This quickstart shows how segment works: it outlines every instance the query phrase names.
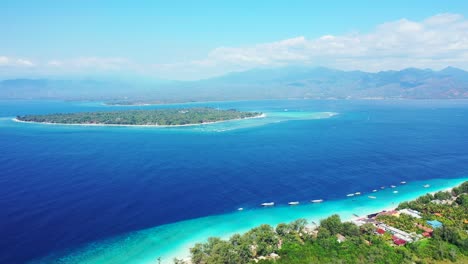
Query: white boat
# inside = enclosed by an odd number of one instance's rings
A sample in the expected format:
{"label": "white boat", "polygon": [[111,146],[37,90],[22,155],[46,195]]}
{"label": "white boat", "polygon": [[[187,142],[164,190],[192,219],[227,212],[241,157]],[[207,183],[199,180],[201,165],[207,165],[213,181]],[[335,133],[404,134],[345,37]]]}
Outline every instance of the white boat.
{"label": "white boat", "polygon": [[347,197],[351,197],[355,195],[354,193],[350,193],[352,194],[348,194]]}
{"label": "white boat", "polygon": [[392,188],[393,188],[397,187],[394,185],[389,186]]}
{"label": "white boat", "polygon": [[378,197],[374,196],[368,196],[368,198],[372,199],[376,199]]}
{"label": "white boat", "polygon": [[399,183],[403,184],[406,184],[406,181],[402,181]]}
{"label": "white boat", "polygon": [[424,188],[429,188],[431,186],[428,184],[423,185]]}
{"label": "white boat", "polygon": [[373,190],[371,191],[373,192],[377,192],[379,190],[375,189]]}
{"label": "white boat", "polygon": [[361,192],[356,192],[355,195],[361,195]]}
{"label": "white boat", "polygon": [[264,202],[266,203],[262,203],[261,205],[266,207],[270,206],[274,206],[275,203],[273,202]]}
{"label": "white boat", "polygon": [[384,189],[385,189],[385,186],[383,186],[379,188]]}
{"label": "white boat", "polygon": [[239,208],[236,210],[241,211],[245,210],[243,209],[245,208]]}
{"label": "white boat", "polygon": [[393,191],[394,194],[397,194],[399,192],[397,191]]}
{"label": "white boat", "polygon": [[288,205],[297,205],[300,203],[297,201],[292,201],[294,202],[289,202]]}
{"label": "white boat", "polygon": [[318,199],[314,200],[311,200],[312,203],[319,203],[323,202],[323,199]]}

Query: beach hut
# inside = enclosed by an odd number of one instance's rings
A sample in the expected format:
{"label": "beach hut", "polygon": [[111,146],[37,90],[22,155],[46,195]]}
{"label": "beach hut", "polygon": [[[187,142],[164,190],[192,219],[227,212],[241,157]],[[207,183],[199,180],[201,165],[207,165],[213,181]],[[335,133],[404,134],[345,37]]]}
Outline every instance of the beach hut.
{"label": "beach hut", "polygon": [[427,221],[427,225],[428,224],[434,228],[438,228],[442,227],[442,223],[436,220],[430,220],[432,221]]}

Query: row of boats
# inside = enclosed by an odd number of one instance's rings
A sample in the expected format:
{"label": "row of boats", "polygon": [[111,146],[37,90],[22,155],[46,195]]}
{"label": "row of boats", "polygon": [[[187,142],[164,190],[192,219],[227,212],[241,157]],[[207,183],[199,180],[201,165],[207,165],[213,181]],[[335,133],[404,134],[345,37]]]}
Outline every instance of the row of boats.
{"label": "row of boats", "polygon": [[[274,206],[276,204],[273,202],[264,202],[266,203],[262,203],[261,206],[266,207]],[[293,205],[298,205],[301,203],[298,201],[291,201],[293,202],[288,202],[288,205],[295,206]],[[312,200],[309,202],[314,203],[321,203],[325,200],[321,199],[315,199],[317,200]]]}
{"label": "row of boats", "polygon": [[[261,206],[266,207],[271,207],[275,205],[275,203],[273,202],[264,202],[266,203],[262,203]],[[361,192],[354,192],[356,193],[352,193],[345,195],[348,197],[358,196],[361,195]],[[288,205],[293,206],[298,205],[301,203],[298,201],[291,201],[293,202],[289,202]],[[312,200],[309,202],[314,203],[321,203],[325,200],[321,199],[315,199],[317,200]],[[370,199],[375,199],[378,197],[370,195],[367,197]],[[424,188],[428,188],[431,186],[428,184],[423,185]],[[401,181],[400,184],[403,185],[407,183],[406,181]],[[390,188],[395,188],[398,186],[392,185],[390,185]],[[371,191],[374,193],[378,191],[379,190],[375,189]],[[383,186],[379,188],[381,189],[385,189],[385,186]],[[241,211],[244,209],[242,208],[238,208],[239,211]],[[393,193],[397,193],[399,192],[395,190]]]}
{"label": "row of boats", "polygon": [[[351,197],[361,195],[361,192],[357,192],[355,193],[351,193],[346,195],[347,197]],[[371,199],[375,199],[378,197],[374,196],[370,195],[370,196],[367,197]],[[401,181],[400,184],[403,185],[407,183],[406,181]],[[398,186],[392,185],[390,185],[390,188],[395,188]],[[372,190],[373,193],[378,192],[378,191],[379,190],[376,189]],[[383,186],[379,188],[383,190],[387,187]],[[393,193],[398,193],[398,191],[393,191]]]}

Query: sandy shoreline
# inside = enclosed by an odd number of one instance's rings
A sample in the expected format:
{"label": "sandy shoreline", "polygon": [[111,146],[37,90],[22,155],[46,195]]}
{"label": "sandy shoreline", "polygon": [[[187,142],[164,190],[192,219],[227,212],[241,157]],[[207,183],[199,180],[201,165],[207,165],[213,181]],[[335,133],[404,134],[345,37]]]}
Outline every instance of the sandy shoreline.
{"label": "sandy shoreline", "polygon": [[[436,191],[432,191],[428,190],[428,191],[418,195],[417,197],[411,197],[413,198],[403,200],[394,205],[389,206],[388,204],[380,206],[379,207],[367,212],[363,212],[357,216],[353,214],[352,216],[344,217],[340,215],[342,222],[353,222],[359,219],[367,217],[367,215],[375,213],[379,213],[385,211],[391,211],[396,210],[399,204],[403,202],[408,202],[413,201],[422,196],[428,194],[434,194],[438,192],[447,192],[451,191],[456,187],[460,185],[460,183],[456,184],[456,185],[446,188],[441,189]],[[193,243],[189,245],[187,244],[184,248],[179,250],[178,257],[185,260],[190,260],[190,249],[193,245]],[[308,222],[307,227],[313,230],[318,228],[318,225],[321,219],[325,217],[319,217],[312,220],[312,221]],[[226,234],[218,236],[223,239],[228,239],[233,234]],[[204,240],[200,240],[196,242],[204,242]],[[327,217],[332,215],[331,212]],[[242,234],[244,232],[237,232]]]}
{"label": "sandy shoreline", "polygon": [[47,125],[72,126],[80,126],[103,127],[136,127],[159,128],[163,128],[182,127],[186,127],[206,125],[233,121],[237,121],[250,119],[265,118],[267,114],[262,114],[257,116],[251,117],[241,118],[226,120],[210,122],[199,123],[195,124],[175,125],[138,125],[116,124],[77,124],[57,123],[43,122],[25,121],[17,119],[16,117],[12,119],[12,121],[20,123],[40,124]]}

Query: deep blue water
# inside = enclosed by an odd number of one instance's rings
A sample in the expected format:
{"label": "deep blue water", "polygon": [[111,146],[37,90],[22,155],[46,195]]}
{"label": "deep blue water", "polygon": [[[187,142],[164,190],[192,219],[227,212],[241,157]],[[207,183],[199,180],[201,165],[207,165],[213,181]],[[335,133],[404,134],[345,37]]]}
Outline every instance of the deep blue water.
{"label": "deep blue water", "polygon": [[[312,198],[341,199],[344,194],[396,182],[440,178],[453,178],[468,175],[468,101],[338,101],[284,100],[280,101],[252,101],[202,104],[216,107],[267,111],[326,111],[340,113],[329,119],[290,121],[219,132],[207,132],[188,129],[168,129],[46,126],[15,123],[6,118],[0,120],[0,263],[20,263],[55,252],[65,252],[89,242],[162,224],[209,215],[230,212],[239,207],[256,207],[259,203],[272,200],[282,204],[293,200],[308,200]],[[12,117],[20,114],[102,110],[111,108],[94,103],[43,101],[0,101],[0,117]]]}

